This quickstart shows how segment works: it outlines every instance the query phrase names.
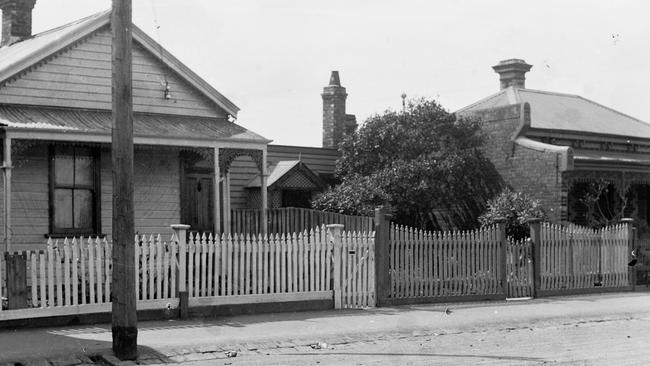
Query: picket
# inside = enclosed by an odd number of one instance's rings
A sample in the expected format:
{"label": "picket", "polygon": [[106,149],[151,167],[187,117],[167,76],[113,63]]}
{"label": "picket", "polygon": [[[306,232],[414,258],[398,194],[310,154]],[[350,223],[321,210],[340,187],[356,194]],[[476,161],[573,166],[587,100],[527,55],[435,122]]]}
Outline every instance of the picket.
{"label": "picket", "polygon": [[390,229],[389,257],[388,261],[390,278],[388,293],[390,298],[399,298],[438,297],[493,294],[497,292],[496,261],[498,248],[496,241],[495,227],[485,228],[473,231],[458,231],[432,232],[391,224]]}
{"label": "picket", "polygon": [[597,230],[573,225],[563,226],[545,223],[541,225],[541,249],[542,257],[541,276],[542,280],[541,284],[542,290],[555,291],[567,291],[592,288],[596,286],[611,287],[622,287],[628,284],[626,260],[628,240],[626,225],[620,224],[602,228]]}

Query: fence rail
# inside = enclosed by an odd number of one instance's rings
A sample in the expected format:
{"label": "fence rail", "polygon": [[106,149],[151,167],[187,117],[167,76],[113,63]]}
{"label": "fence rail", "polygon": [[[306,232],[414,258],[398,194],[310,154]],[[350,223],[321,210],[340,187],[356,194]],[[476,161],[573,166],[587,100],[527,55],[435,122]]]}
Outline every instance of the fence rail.
{"label": "fence rail", "polygon": [[[287,208],[279,208],[267,209],[267,227],[268,233],[274,234],[299,232],[312,229],[319,226],[331,224],[343,224],[346,231],[354,231],[369,232],[374,230],[373,217],[344,215],[332,212],[327,212],[303,208],[297,208],[289,207]],[[257,209],[237,209],[231,211],[231,233],[238,233],[258,234],[263,232],[261,220],[261,210]]]}

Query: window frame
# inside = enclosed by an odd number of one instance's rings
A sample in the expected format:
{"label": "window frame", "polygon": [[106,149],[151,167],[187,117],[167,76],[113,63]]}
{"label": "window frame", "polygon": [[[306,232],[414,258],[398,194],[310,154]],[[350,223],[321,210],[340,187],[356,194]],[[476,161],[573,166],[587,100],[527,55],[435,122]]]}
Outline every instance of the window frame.
{"label": "window frame", "polygon": [[[100,189],[101,185],[100,179],[101,163],[101,151],[99,147],[90,145],[74,144],[69,145],[73,150],[73,156],[76,156],[76,149],[89,149],[93,164],[91,175],[94,182],[90,185],[80,185],[77,187],[74,183],[71,185],[67,184],[57,185],[56,181],[55,160],[57,149],[65,146],[68,144],[59,144],[53,143],[49,145],[48,154],[48,158],[49,180],[48,184],[49,196],[49,233],[45,236],[52,237],[83,236],[101,236],[101,193]],[[90,190],[92,197],[92,216],[90,229],[86,228],[74,229],[76,228],[59,228],[55,226],[55,190],[61,188],[66,189],[79,189]],[[74,202],[72,206],[74,210]]]}

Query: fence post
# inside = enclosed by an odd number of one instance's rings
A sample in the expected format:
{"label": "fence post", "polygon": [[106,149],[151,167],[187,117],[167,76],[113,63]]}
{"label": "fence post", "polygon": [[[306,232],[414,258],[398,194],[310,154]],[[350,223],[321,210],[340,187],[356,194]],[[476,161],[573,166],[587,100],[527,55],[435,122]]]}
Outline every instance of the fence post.
{"label": "fence post", "polygon": [[342,309],[342,291],[341,284],[342,280],[341,275],[341,254],[342,248],[341,232],[344,226],[341,224],[330,224],[326,225],[328,232],[328,240],[332,242],[333,246],[333,259],[334,263],[333,270],[333,285],[334,305],[335,309]]}
{"label": "fence post", "polygon": [[532,297],[534,298],[538,297],[541,286],[541,220],[537,218],[533,218],[528,220],[532,250],[533,274],[533,286]]}
{"label": "fence post", "polygon": [[189,225],[181,224],[170,225],[173,230],[179,245],[179,263],[177,268],[178,272],[178,287],[180,319],[187,319],[189,315],[188,306],[189,297],[188,297],[186,275],[187,259],[187,231],[190,227]]}
{"label": "fence post", "polygon": [[26,254],[16,252],[18,253],[5,253],[6,265],[6,272],[8,307],[9,310],[27,308],[27,273],[26,268],[27,258]]}
{"label": "fence post", "polygon": [[[636,231],[633,224],[635,219],[629,218],[624,218],[620,221],[626,225],[627,232],[628,248],[628,263],[635,259],[633,254],[637,248],[636,247],[636,240],[635,242]],[[633,291],[635,290],[636,282],[636,270],[633,266],[628,265],[628,282],[630,286]]]}
{"label": "fence post", "polygon": [[497,241],[499,244],[498,252],[499,266],[500,264],[499,273],[499,281],[505,298],[508,294],[507,287],[507,275],[506,252],[507,239],[506,236],[506,222],[505,218],[500,217],[495,219],[496,226],[497,232]]}
{"label": "fence post", "polygon": [[375,235],[375,282],[376,306],[382,306],[387,305],[388,296],[388,292],[390,284],[389,251],[389,218],[385,207],[381,206],[375,209],[374,227]]}

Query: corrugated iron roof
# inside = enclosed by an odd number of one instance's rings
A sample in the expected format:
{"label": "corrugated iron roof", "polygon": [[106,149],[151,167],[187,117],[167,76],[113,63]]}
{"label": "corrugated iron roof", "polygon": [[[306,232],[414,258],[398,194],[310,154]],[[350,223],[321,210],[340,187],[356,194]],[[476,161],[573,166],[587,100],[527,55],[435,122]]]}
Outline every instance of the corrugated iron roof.
{"label": "corrugated iron roof", "polygon": [[534,90],[515,87],[510,87],[462,109],[457,112],[459,114],[492,108],[528,102],[531,107],[531,127],[539,129],[561,130],[646,138],[650,138],[650,124],[577,95],[566,94]]}
{"label": "corrugated iron roof", "polygon": [[[265,143],[269,141],[255,133],[225,119],[201,117],[195,117],[171,115],[139,114],[134,114],[133,130],[136,137],[182,138],[186,140],[227,139],[231,140],[250,141]],[[54,131],[63,133],[70,131],[92,134],[110,135],[112,126],[112,113],[107,111],[94,111],[75,109],[34,108],[0,105],[0,126],[16,129]]]}

